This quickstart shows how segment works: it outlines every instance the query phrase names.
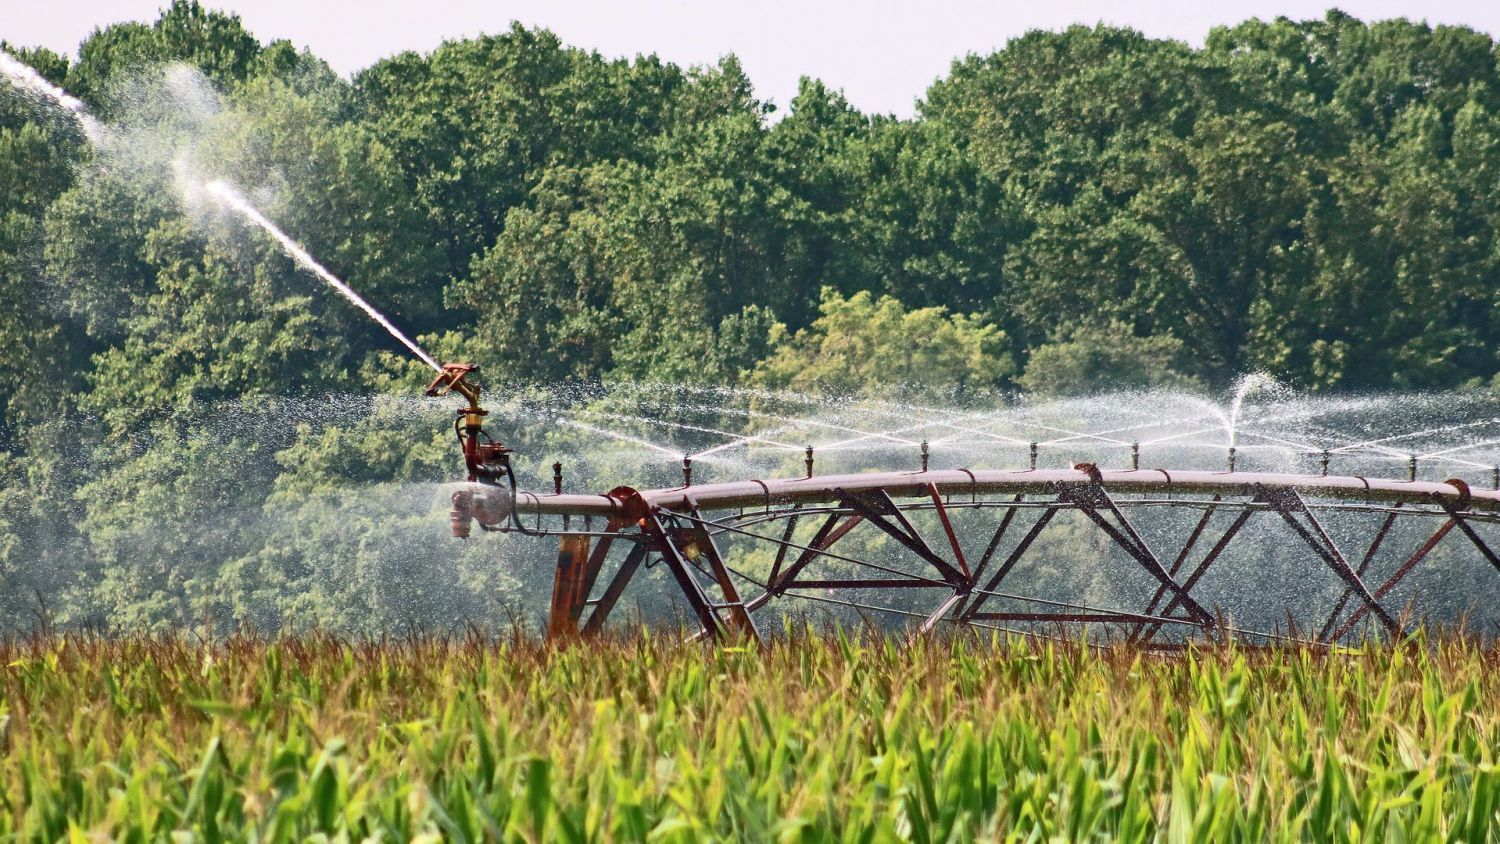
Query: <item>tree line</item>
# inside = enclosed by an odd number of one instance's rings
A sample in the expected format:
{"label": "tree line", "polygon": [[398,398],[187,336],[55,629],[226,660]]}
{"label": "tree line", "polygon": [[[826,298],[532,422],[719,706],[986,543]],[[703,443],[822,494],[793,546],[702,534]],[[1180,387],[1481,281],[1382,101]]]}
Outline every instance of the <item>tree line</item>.
{"label": "tree line", "polygon": [[[1499,371],[1500,71],[1494,39],[1471,29],[1392,20],[1366,23],[1334,10],[1319,20],[1253,20],[1212,31],[1201,49],[1105,25],[1031,32],[991,54],[962,57],[922,95],[914,119],[862,113],[824,83],[808,78],[785,108],[759,99],[735,58],[687,69],[648,55],[619,60],[567,46],[547,30],[521,28],[386,58],[346,79],[286,42],[260,42],[236,17],[177,0],[154,21],[98,29],[71,56],[4,45],[110,122],[209,138],[195,153],[268,200],[267,213],[441,358],[479,362],[491,384],[631,379],[873,394],[1070,393],[1142,386],[1217,387],[1255,369],[1307,390],[1491,388]],[[319,574],[306,560],[330,537],[331,490],[446,475],[445,443],[396,414],[285,429],[205,432],[205,407],[325,393],[411,394],[426,374],[347,303],[326,294],[272,245],[201,225],[165,170],[131,166],[128,150],[104,162],[68,122],[8,90],[0,92],[0,573],[8,618],[24,618],[47,595],[75,618],[137,624],[192,617],[210,599],[233,617],[258,589],[309,598]],[[201,72],[215,106],[197,117],[142,95],[176,62]],[[252,513],[285,505],[306,528],[284,544],[207,513]],[[496,584],[446,569],[431,582],[465,581],[476,592]],[[392,449],[391,430],[418,434],[419,447]],[[212,540],[171,526],[211,522]]]}

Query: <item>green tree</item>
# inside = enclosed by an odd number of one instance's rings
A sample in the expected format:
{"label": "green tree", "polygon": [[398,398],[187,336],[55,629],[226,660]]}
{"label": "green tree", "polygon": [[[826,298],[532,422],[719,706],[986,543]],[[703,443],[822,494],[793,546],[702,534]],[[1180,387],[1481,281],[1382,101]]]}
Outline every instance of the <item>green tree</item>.
{"label": "green tree", "polygon": [[994,390],[1014,373],[1013,361],[1005,354],[1004,333],[971,316],[951,315],[942,307],[908,310],[894,298],[883,296],[877,299],[864,290],[846,299],[831,289],[824,289],[819,317],[806,329],[788,337],[783,326],[772,333],[773,353],[756,368],[752,381],[765,387],[846,395],[893,397],[916,395],[954,398]]}
{"label": "green tree", "polygon": [[1186,355],[1183,342],[1169,335],[1136,337],[1126,323],[1116,321],[1102,324],[1087,324],[1056,340],[1033,349],[1022,373],[1016,380],[1017,386],[1034,394],[1048,396],[1074,396],[1111,391],[1151,388],[1182,389],[1201,388],[1201,382],[1177,371]]}

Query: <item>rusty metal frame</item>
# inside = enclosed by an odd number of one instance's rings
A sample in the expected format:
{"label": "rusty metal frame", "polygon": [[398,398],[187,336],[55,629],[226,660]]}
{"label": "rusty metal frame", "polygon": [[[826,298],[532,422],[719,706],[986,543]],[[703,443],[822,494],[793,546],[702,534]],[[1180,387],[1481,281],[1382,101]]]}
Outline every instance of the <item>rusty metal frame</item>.
{"label": "rusty metal frame", "polygon": [[[1107,472],[1082,464],[1069,472],[927,472],[754,482],[758,492],[751,498],[744,484],[711,484],[638,493],[621,487],[607,496],[532,496],[521,504],[541,529],[543,516],[607,516],[612,523],[607,531],[552,531],[560,540],[547,632],[552,639],[597,634],[648,558],[660,558],[704,637],[764,640],[753,615],[779,598],[819,601],[913,619],[912,637],[927,635],[941,625],[990,628],[993,622],[1023,623],[1019,633],[1068,626],[1104,625],[1124,631],[1127,641],[1150,647],[1177,647],[1183,639],[1158,640],[1167,626],[1206,637],[1281,638],[1277,632],[1236,629],[1193,596],[1193,591],[1257,513],[1273,513],[1344,585],[1315,640],[1330,643],[1351,636],[1365,618],[1375,618],[1386,636],[1400,636],[1403,628],[1382,601],[1455,529],[1500,573],[1500,559],[1470,522],[1495,522],[1500,495],[1475,493],[1459,480],[1442,484],[1242,473]],[[1097,607],[1000,590],[1055,517],[1067,511],[1080,513],[1156,582],[1150,599],[1140,608]],[[1133,506],[1202,509],[1168,567],[1125,512]],[[1372,591],[1364,582],[1399,519],[1437,516],[1443,522]],[[1315,515],[1319,509],[1366,511],[1384,516],[1354,567]],[[733,564],[715,537],[745,537],[776,548],[768,577],[755,577]],[[995,514],[998,523],[972,567],[951,513],[961,509]],[[833,550],[848,535],[868,524],[864,532],[892,540],[899,567]],[[868,601],[863,595],[886,590],[940,593],[928,610],[905,609]],[[615,547],[631,546],[598,598],[591,597]],[[1222,512],[1235,516],[1195,565],[1193,556]],[[1002,553],[1023,509],[1039,513],[1008,553]],[[943,541],[930,544],[912,518],[916,512],[932,516]],[[1040,609],[987,609],[991,598],[1036,604]],[[797,532],[811,518],[822,518],[810,539],[798,543]],[[780,521],[775,535],[751,529]],[[813,567],[819,562],[836,567],[831,575]]]}

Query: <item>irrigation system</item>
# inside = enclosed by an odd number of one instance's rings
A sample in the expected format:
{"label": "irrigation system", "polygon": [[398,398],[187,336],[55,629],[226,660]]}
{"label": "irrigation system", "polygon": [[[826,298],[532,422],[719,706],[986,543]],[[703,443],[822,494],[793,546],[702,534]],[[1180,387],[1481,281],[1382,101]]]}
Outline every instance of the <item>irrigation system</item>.
{"label": "irrigation system", "polygon": [[[596,494],[563,493],[559,466],[551,493],[518,490],[508,448],[488,436],[471,365],[448,364],[427,390],[430,396],[458,393],[466,400],[454,427],[468,469],[468,482],[453,494],[452,533],[467,538],[473,527],[556,538],[559,546],[546,632],[556,640],[598,634],[645,567],[664,565],[674,598],[687,608],[702,637],[763,639],[757,612],[783,599],[828,604],[901,620],[917,636],[947,625],[1041,634],[1080,629],[1158,649],[1232,637],[1251,644],[1286,638],[1327,643],[1363,636],[1400,637],[1409,623],[1397,601],[1398,589],[1450,535],[1500,576],[1500,559],[1477,528],[1500,519],[1500,490],[1473,488],[1462,479],[1419,481],[1413,464],[1406,479],[1329,475],[1326,456],[1315,475],[1238,471],[1231,447],[1224,472],[1142,467],[1136,450],[1129,469],[1105,469],[1088,462],[1060,469],[1026,469],[930,469],[925,447],[919,470],[820,475],[810,447],[802,476],[693,484],[691,459],[686,459],[680,486],[639,490],[624,486]],[[1316,628],[1245,629],[1235,625],[1234,606],[1210,605],[1199,593],[1209,575],[1236,547],[1264,541],[1246,527],[1266,523],[1283,533],[1295,559],[1292,594],[1329,594]],[[1043,577],[1012,578],[1037,552],[1038,540],[1061,516],[1084,520],[1126,565],[1097,567],[1106,576],[1143,582],[1147,587],[1135,606],[1104,606],[1052,598]],[[1137,527],[1140,513],[1161,509],[1192,513],[1191,529],[1169,548]],[[1326,525],[1331,513],[1363,515],[1364,535],[1352,536],[1347,518],[1335,532]],[[977,530],[988,540],[966,548],[960,538]],[[1334,578],[1336,590],[1313,589],[1319,579]]]}
{"label": "irrigation system", "polygon": [[[1242,471],[1237,467],[1233,420],[1247,391],[1236,394],[1229,416],[1225,471],[1144,467],[1134,446],[1129,469],[1110,469],[1087,461],[1064,469],[1038,469],[1034,442],[1026,469],[931,469],[925,441],[919,470],[819,475],[813,447],[806,448],[803,476],[693,484],[692,456],[683,457],[681,485],[651,490],[622,486],[596,494],[563,493],[559,463],[551,493],[519,490],[508,448],[488,435],[471,364],[441,365],[225,182],[187,180],[184,187],[203,191],[265,231],[299,264],[359,307],[438,374],[426,392],[464,398],[453,425],[467,468],[467,482],[452,495],[452,531],[466,538],[473,528],[556,538],[558,553],[547,628],[549,637],[564,639],[601,632],[628,587],[649,567],[665,565],[669,584],[707,638],[762,637],[757,613],[777,601],[801,600],[903,619],[916,636],[946,625],[1028,632],[1088,628],[1150,647],[1177,647],[1195,639],[1260,641],[1287,636],[1327,643],[1368,635],[1396,638],[1408,623],[1401,590],[1450,535],[1493,576],[1500,576],[1500,561],[1478,528],[1500,519],[1500,469],[1454,457],[1468,445],[1431,452],[1449,463],[1492,469],[1493,489],[1474,489],[1465,480],[1419,481],[1416,455],[1410,455],[1406,479],[1330,475],[1327,449],[1315,475]],[[1280,570],[1282,595],[1322,601],[1315,631],[1291,621],[1280,630],[1239,628],[1233,606],[1204,597],[1205,585],[1233,552],[1266,540],[1254,527],[1269,523],[1283,532],[1275,554],[1296,556],[1294,567]],[[100,148],[108,133],[80,102],[1,51],[0,76],[74,118],[90,143]],[[1134,579],[1146,587],[1133,606],[1111,606],[1059,597],[1047,578],[1061,566],[1118,582]],[[1049,527],[1081,520],[1124,565],[1089,558],[1095,545],[1037,566]],[[1143,529],[1141,516],[1152,511],[1191,515],[1185,536]],[[1466,597],[1474,603],[1491,600],[1493,580]],[[1359,443],[1385,449],[1404,435]],[[1241,590],[1233,599],[1277,600]],[[980,548],[960,540],[976,535],[989,538]],[[1344,515],[1362,514],[1356,531]]]}

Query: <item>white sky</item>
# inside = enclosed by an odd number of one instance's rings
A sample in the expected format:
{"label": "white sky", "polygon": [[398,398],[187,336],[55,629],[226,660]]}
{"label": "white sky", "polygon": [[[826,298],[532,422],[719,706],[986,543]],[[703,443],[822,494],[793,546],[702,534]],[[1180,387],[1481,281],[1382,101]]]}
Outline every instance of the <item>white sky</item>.
{"label": "white sky", "polygon": [[[283,38],[308,48],[345,75],[401,50],[429,51],[444,40],[505,30],[511,20],[553,29],[567,43],[617,57],[651,52],[681,65],[709,63],[730,52],[738,55],[760,94],[784,108],[795,93],[799,75],[814,76],[839,89],[861,110],[910,116],[914,102],[934,79],[946,73],[952,59],[970,52],[989,52],[1027,30],[1099,22],[1131,26],[1151,36],[1176,38],[1200,45],[1210,27],[1256,17],[1320,18],[1329,3],[1312,0],[1167,0],[1156,2],[1053,0],[1046,2],[957,2],[953,0],[826,2],[775,0],[736,3],[708,0],[552,0],[206,0],[205,5],[238,14],[261,41]],[[124,20],[152,21],[166,0],[0,0],[0,37],[18,45],[42,45],[74,56],[78,43],[96,27]],[[1402,16],[1438,23],[1464,24],[1493,35],[1500,33],[1500,0],[1346,0],[1338,7],[1364,20]]]}

